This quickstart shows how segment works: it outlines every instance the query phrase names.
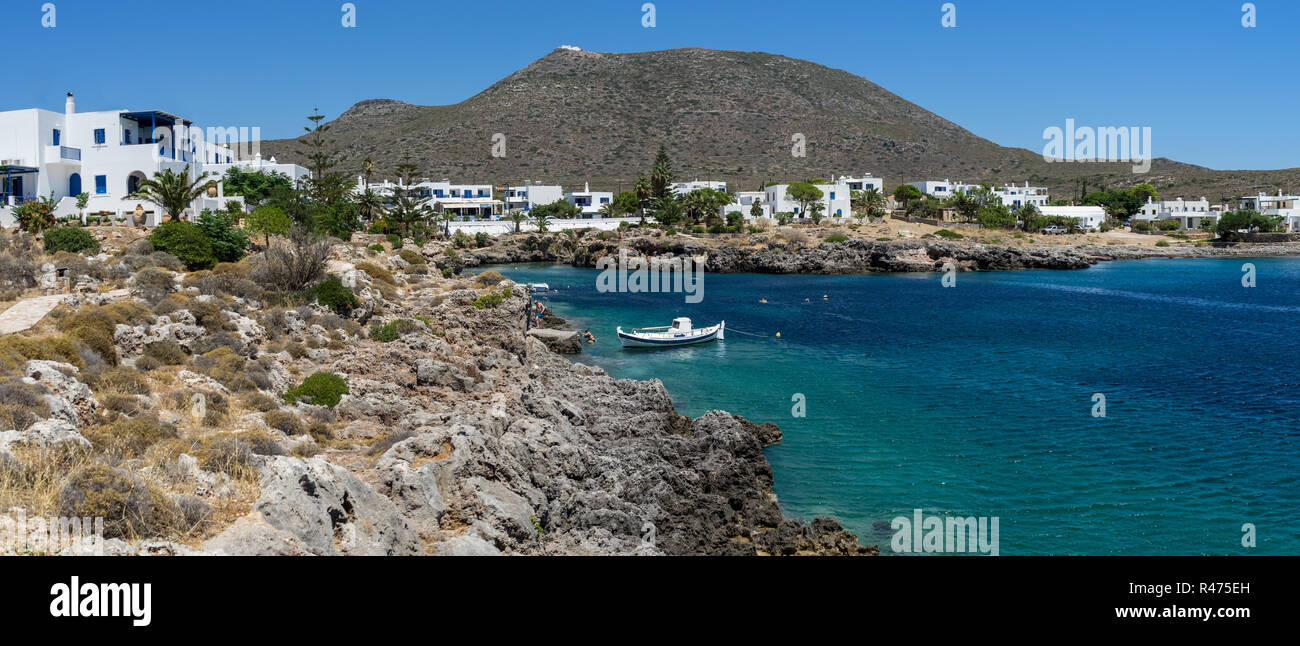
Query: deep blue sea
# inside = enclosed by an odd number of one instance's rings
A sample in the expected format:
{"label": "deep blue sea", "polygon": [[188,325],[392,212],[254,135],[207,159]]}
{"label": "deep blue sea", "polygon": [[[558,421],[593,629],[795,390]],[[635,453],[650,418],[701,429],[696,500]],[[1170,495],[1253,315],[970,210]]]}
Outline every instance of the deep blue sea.
{"label": "deep blue sea", "polygon": [[[785,513],[804,519],[827,514],[889,554],[892,518],[923,508],[925,515],[998,517],[1001,554],[1300,554],[1300,259],[1159,259],[1103,263],[1087,270],[963,273],[946,289],[937,274],[827,276],[711,274],[704,278],[704,301],[691,305],[679,294],[597,293],[596,271],[559,265],[517,265],[495,268],[518,282],[546,282],[559,291],[544,298],[555,312],[598,337],[577,360],[599,365],[618,378],[662,379],[680,412],[694,416],[715,408],[780,425],[785,439],[765,452],[775,471],[776,491]],[[613,328],[667,325],[674,316],[690,316],[697,326],[727,320],[726,341],[677,349],[621,350]],[[1243,263],[1256,266],[1256,287],[1242,287]],[[1242,547],[1245,523],[1254,524],[1256,547]],[[1105,396],[1105,417],[1096,417],[1095,394]],[[796,396],[802,395],[806,416],[794,416]],[[780,337],[743,336],[736,330]]]}

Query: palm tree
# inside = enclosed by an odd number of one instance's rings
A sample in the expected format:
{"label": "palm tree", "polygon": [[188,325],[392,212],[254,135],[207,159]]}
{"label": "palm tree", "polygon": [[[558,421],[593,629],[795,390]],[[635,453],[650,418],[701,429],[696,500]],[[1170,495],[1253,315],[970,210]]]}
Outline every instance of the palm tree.
{"label": "palm tree", "polygon": [[425,199],[419,196],[413,191],[407,191],[398,189],[395,193],[392,206],[388,210],[390,217],[395,221],[403,226],[403,237],[408,237],[410,232],[410,225],[420,221],[432,214],[432,210]]}
{"label": "palm tree", "polygon": [[540,209],[534,209],[532,213],[532,222],[537,228],[539,232],[545,232],[549,223],[553,218],[545,211]]}
{"label": "palm tree", "polygon": [[362,172],[364,176],[364,185],[366,190],[369,190],[370,182],[372,176],[376,168],[374,160],[371,156],[365,156],[361,162]]}
{"label": "palm tree", "polygon": [[379,194],[367,187],[358,197],[357,202],[360,209],[363,220],[368,223],[373,221],[376,216],[382,217],[384,210],[384,200]]}
{"label": "palm tree", "polygon": [[521,224],[529,220],[529,216],[527,212],[520,210],[512,210],[506,215],[506,219],[514,224],[514,232],[519,234]]}
{"label": "palm tree", "polygon": [[638,200],[640,220],[640,225],[644,226],[646,217],[646,207],[651,197],[652,191],[650,182],[644,177],[637,177],[633,186],[633,190]]}
{"label": "palm tree", "polygon": [[612,203],[607,202],[601,206],[598,212],[603,218],[611,218],[616,217],[619,215]]}
{"label": "palm tree", "polygon": [[203,181],[211,174],[205,171],[191,181],[190,176],[190,167],[187,163],[182,173],[178,174],[169,169],[155,173],[152,179],[140,180],[136,191],[124,197],[123,200],[143,200],[151,202],[161,207],[166,215],[176,220],[189,205],[204,194],[208,188],[216,184],[215,180]]}
{"label": "palm tree", "polygon": [[887,199],[882,191],[874,187],[870,187],[860,193],[861,197],[861,207],[865,210],[868,217],[884,211],[887,205]]}
{"label": "palm tree", "polygon": [[443,224],[444,237],[450,238],[450,233],[449,231],[450,223],[456,220],[457,215],[454,211],[446,210],[445,209],[436,214],[436,220]]}

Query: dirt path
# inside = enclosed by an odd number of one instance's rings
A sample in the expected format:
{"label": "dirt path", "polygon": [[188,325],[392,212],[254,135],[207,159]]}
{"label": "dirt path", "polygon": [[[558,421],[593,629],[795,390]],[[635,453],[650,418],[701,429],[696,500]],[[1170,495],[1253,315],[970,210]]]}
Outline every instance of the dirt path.
{"label": "dirt path", "polygon": [[[0,314],[0,335],[12,334],[29,329],[38,323],[44,316],[61,302],[65,294],[46,295],[23,300],[15,304]],[[120,289],[106,293],[114,299],[121,298],[127,295],[128,290]]]}

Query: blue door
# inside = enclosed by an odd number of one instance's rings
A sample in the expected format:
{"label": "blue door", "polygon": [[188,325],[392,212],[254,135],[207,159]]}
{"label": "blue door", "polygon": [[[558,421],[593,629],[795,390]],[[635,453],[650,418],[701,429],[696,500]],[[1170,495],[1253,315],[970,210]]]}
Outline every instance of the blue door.
{"label": "blue door", "polygon": [[73,173],[69,179],[69,188],[68,192],[69,196],[75,197],[82,192],[81,183],[81,178],[79,173]]}

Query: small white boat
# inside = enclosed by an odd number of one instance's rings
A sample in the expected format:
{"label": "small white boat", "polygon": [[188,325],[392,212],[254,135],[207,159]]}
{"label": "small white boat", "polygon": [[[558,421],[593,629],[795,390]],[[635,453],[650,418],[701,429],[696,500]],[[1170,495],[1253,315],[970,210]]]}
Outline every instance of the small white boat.
{"label": "small white boat", "polygon": [[527,286],[532,293],[544,293],[549,291],[550,289],[549,285],[545,283],[531,283]]}
{"label": "small white boat", "polygon": [[670,347],[709,342],[716,340],[724,340],[725,320],[716,325],[700,328],[693,328],[690,318],[680,317],[674,319],[671,326],[640,328],[624,331],[621,326],[616,328],[618,338],[623,347]]}

